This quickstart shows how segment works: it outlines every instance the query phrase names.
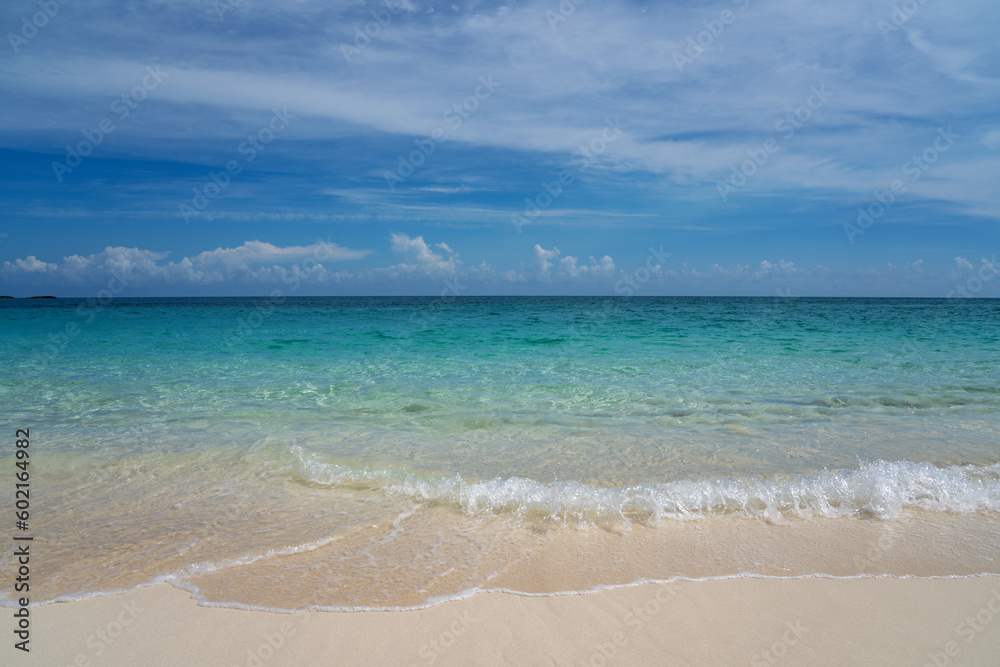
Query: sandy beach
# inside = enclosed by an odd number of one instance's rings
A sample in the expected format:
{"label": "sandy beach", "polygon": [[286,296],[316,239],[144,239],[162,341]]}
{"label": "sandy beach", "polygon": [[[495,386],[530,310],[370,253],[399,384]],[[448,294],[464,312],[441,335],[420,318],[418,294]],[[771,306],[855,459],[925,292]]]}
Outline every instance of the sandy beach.
{"label": "sandy beach", "polygon": [[739,579],[640,585],[577,595],[537,597],[490,592],[416,611],[343,613],[323,612],[283,614],[197,606],[186,592],[164,584],[123,594],[32,608],[31,654],[16,651],[8,638],[2,649],[3,664],[60,665],[482,665],[521,664],[592,665],[621,664],[776,665],[780,664],[995,665],[1000,650],[1000,576],[947,579],[866,578],[862,579]]}
{"label": "sandy beach", "polygon": [[[76,313],[70,306],[13,308],[6,328],[18,343],[3,355],[29,379],[0,388],[11,399],[18,438],[0,459],[0,477],[25,485],[13,528],[30,550],[0,561],[8,623],[1,665],[593,665],[1000,665],[1000,498],[998,346],[982,346],[982,332],[996,330],[1000,309],[994,304],[920,300],[850,300],[656,299],[608,304],[603,300],[482,297],[435,312],[435,327],[413,328],[431,305],[427,299],[303,298],[273,312],[253,336],[221,337],[259,299],[134,299],[115,307],[43,374],[33,374],[16,352],[45,337],[46,328]],[[30,617],[14,616],[15,591],[31,597]],[[22,619],[30,632],[30,654],[17,651]]]}
{"label": "sandy beach", "polygon": [[1000,72],[1000,2],[669,0],[659,2],[350,0],[7,0],[1,3],[0,108],[0,505],[7,542],[0,550],[0,667],[545,666],[1000,666]]}

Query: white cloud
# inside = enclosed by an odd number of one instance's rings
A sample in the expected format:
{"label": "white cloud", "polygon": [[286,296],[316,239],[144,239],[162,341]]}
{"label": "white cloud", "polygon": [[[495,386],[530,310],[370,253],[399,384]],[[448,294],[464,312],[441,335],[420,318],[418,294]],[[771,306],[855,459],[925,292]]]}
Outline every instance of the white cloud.
{"label": "white cloud", "polygon": [[418,272],[426,274],[440,274],[445,275],[454,274],[461,264],[459,257],[446,243],[439,243],[435,245],[443,253],[436,253],[424,240],[422,236],[412,238],[405,234],[393,233],[391,237],[391,247],[392,251],[403,256],[404,261],[390,268],[389,271],[406,272]]}
{"label": "white cloud", "polygon": [[[100,11],[101,30],[86,30],[88,14],[80,13],[84,26],[48,26],[51,51],[26,52],[0,70],[0,88],[20,102],[0,117],[0,130],[14,137],[79,133],[79,105],[54,110],[47,100],[58,94],[98,105],[106,115],[107,104],[140,81],[148,56],[133,45],[156,42],[156,56],[171,73],[142,109],[148,122],[132,137],[126,124],[115,136],[119,151],[169,153],[169,139],[223,139],[228,152],[276,106],[287,105],[298,117],[286,137],[306,140],[382,134],[426,137],[433,127],[446,127],[449,141],[565,158],[600,135],[606,117],[619,115],[630,127],[600,158],[605,169],[643,171],[670,185],[703,186],[709,189],[773,133],[774,122],[806,101],[811,86],[826,82],[835,95],[756,175],[748,190],[793,186],[852,193],[867,192],[871,182],[891,182],[900,163],[924,142],[924,126],[955,116],[955,99],[961,99],[964,119],[994,115],[997,81],[976,72],[996,57],[995,20],[987,2],[958,7],[924,6],[906,24],[907,39],[885,40],[874,22],[890,10],[866,0],[829,3],[818,0],[785,0],[733,8],[736,19],[680,72],[673,61],[719,12],[698,3],[659,3],[641,9],[625,1],[582,5],[553,30],[544,15],[554,7],[548,0],[531,0],[508,7],[484,6],[429,16],[407,1],[355,60],[346,62],[341,50],[372,17],[357,4],[296,0],[248,10],[242,7],[190,30],[173,30],[197,5],[161,2],[155,15],[117,19]],[[445,124],[442,114],[475,93],[481,73],[504,83],[457,129]],[[972,185],[944,193],[951,201],[976,201],[984,191]],[[265,65],[242,54],[266,48],[275,56]],[[422,191],[441,194],[460,188],[427,186]],[[175,120],[178,108],[192,115],[188,123]],[[308,24],[313,31],[288,29],[297,23]],[[413,148],[409,137],[400,136],[400,147]],[[822,174],[801,165],[826,166]],[[954,153],[949,160],[974,159]]]}
{"label": "white cloud", "polygon": [[801,271],[795,267],[793,262],[787,262],[782,259],[776,265],[766,260],[761,261],[759,271],[755,274],[761,278],[784,277],[789,277],[797,275]]}
{"label": "white cloud", "polygon": [[8,261],[4,263],[4,272],[12,272],[22,271],[26,273],[31,273],[53,271],[57,270],[57,265],[44,262],[39,260],[34,255],[30,255],[26,258],[22,259],[17,259],[12,263]]}
{"label": "white cloud", "polygon": [[[450,243],[395,232],[387,245],[402,261],[382,266],[334,269],[335,262],[366,257],[370,251],[347,249],[325,241],[307,246],[279,246],[254,240],[232,248],[218,248],[168,262],[166,254],[138,248],[110,247],[91,255],[72,255],[59,262],[47,262],[31,256],[3,263],[0,275],[8,286],[47,287],[54,293],[77,286],[76,295],[92,294],[117,280],[126,284],[120,296],[141,296],[145,294],[211,294],[223,290],[260,294],[276,288],[289,295],[306,286],[302,293],[465,294],[552,293],[614,294],[620,281],[638,278],[638,270],[620,270],[610,255],[582,260],[555,247],[547,249],[536,243],[524,256],[519,269],[495,270],[484,260],[467,266]],[[641,263],[643,294],[710,294],[883,295],[944,296],[941,279],[970,277],[977,266],[959,255],[951,265],[928,272],[922,260],[837,271],[822,265],[803,269],[790,260],[762,260],[756,265],[714,263],[703,269],[684,262],[677,268]],[[994,296],[993,282],[983,295]]]}
{"label": "white cloud", "polygon": [[371,251],[348,249],[318,238],[317,243],[307,246],[280,247],[260,241],[249,241],[235,248],[218,248],[173,262],[163,263],[169,253],[126,247],[107,247],[101,252],[85,256],[75,255],[64,257],[61,263],[45,263],[32,256],[5,263],[0,271],[7,280],[25,279],[36,273],[44,273],[51,283],[59,282],[68,285],[98,285],[115,277],[132,286],[160,284],[212,285],[234,281],[246,284],[258,283],[265,284],[293,275],[308,275],[321,280],[328,273],[322,264],[366,257]]}
{"label": "white cloud", "polygon": [[555,247],[551,250],[546,250],[536,243],[533,249],[533,266],[537,275],[541,277],[549,277],[549,273],[552,266],[552,261],[560,255],[559,249]]}
{"label": "white cloud", "polygon": [[912,46],[926,57],[937,71],[960,81],[977,84],[1000,85],[1000,79],[992,79],[973,74],[968,71],[970,65],[980,58],[983,54],[964,49],[944,47],[933,43],[925,37],[921,30],[908,30],[907,37]]}
{"label": "white cloud", "polygon": [[611,280],[615,273],[615,265],[613,260],[610,256],[606,255],[599,261],[591,256],[589,264],[578,265],[578,258],[571,256],[566,256],[560,260],[559,273],[561,277],[572,279]]}
{"label": "white cloud", "polygon": [[361,259],[369,255],[370,251],[350,250],[329,242],[320,243],[304,246],[279,247],[267,242],[249,241],[236,248],[217,248],[212,251],[203,252],[190,259],[194,264],[202,266],[221,265],[227,267],[246,267],[268,263],[275,264],[290,261],[299,261],[311,256],[321,257],[326,261],[339,261]]}
{"label": "white cloud", "polygon": [[960,256],[956,256],[954,259],[955,263],[955,267],[952,271],[952,277],[955,278],[972,273],[975,269],[971,262]]}

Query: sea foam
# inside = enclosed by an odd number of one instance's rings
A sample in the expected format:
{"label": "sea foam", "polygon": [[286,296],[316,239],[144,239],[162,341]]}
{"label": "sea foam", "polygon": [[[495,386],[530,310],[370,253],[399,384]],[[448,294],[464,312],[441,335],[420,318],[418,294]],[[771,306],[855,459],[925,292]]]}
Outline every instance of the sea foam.
{"label": "sea foam", "polygon": [[297,475],[301,481],[319,486],[365,488],[392,496],[452,506],[469,515],[508,514],[519,517],[590,521],[642,521],[653,524],[662,519],[689,520],[721,515],[741,515],[775,522],[791,517],[826,517],[868,516],[883,519],[897,519],[903,510],[911,508],[949,512],[1000,511],[1000,464],[982,467],[971,465],[944,467],[909,461],[882,461],[862,462],[857,469],[818,472],[807,475],[767,478],[741,478],[686,480],[618,487],[600,487],[569,481],[547,483],[516,477],[468,482],[460,476],[428,477],[399,471],[360,469],[320,461],[316,456],[293,447],[298,460]]}

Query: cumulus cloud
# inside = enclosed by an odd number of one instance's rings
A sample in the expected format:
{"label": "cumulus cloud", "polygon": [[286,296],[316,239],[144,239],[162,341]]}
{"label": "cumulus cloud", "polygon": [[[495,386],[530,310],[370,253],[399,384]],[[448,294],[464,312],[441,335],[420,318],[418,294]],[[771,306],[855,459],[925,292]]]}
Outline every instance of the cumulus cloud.
{"label": "cumulus cloud", "polygon": [[[446,243],[438,243],[432,247],[425,242],[422,236],[412,238],[405,234],[394,232],[391,236],[391,248],[393,252],[403,256],[404,261],[388,269],[395,272],[408,273],[438,274],[445,275],[454,274],[462,263],[459,257]],[[435,253],[434,248],[440,251]]]}
{"label": "cumulus cloud", "polygon": [[[685,262],[678,266],[644,259],[620,268],[611,256],[581,258],[564,254],[558,247],[524,246],[518,269],[495,270],[486,260],[465,264],[449,242],[394,232],[388,240],[388,249],[398,260],[378,266],[334,266],[339,262],[370,258],[372,251],[345,248],[327,240],[304,246],[281,246],[253,240],[234,247],[221,247],[171,261],[166,253],[141,248],[111,247],[90,255],[73,255],[51,263],[33,255],[4,262],[0,269],[4,285],[51,289],[51,294],[77,286],[76,296],[92,294],[116,280],[128,287],[119,296],[142,296],[148,294],[210,294],[234,287],[243,289],[235,293],[264,294],[276,288],[285,294],[304,293],[337,294],[494,294],[527,293],[624,294],[623,286],[641,286],[643,295],[684,294],[818,295],[837,294],[874,295],[943,295],[941,278],[967,278],[980,268],[978,264],[957,255],[946,274],[925,270],[923,260],[838,271],[822,265],[805,268],[788,259],[762,260],[755,265],[714,263],[702,268]],[[991,282],[982,293],[991,296],[997,288]]]}
{"label": "cumulus cloud", "polygon": [[518,284],[538,283],[545,284],[580,285],[586,284],[607,286],[614,283],[616,272],[614,260],[607,254],[599,260],[593,257],[589,257],[589,262],[581,263],[579,258],[569,255],[563,256],[558,246],[547,250],[537,243],[532,248],[531,262],[527,264],[522,263],[519,270],[509,270],[498,274],[504,282]]}
{"label": "cumulus cloud", "polygon": [[164,277],[163,267],[157,265],[157,261],[164,259],[166,254],[136,248],[116,247],[107,246],[102,252],[85,256],[75,255],[64,257],[61,263],[50,263],[41,261],[32,256],[5,263],[0,271],[5,279],[15,279],[21,275],[42,273],[49,280],[61,280],[69,284],[90,284],[117,275],[142,275],[150,277]]}
{"label": "cumulus cloud", "polygon": [[[973,274],[979,267],[968,260],[960,256],[954,257],[954,265],[949,274],[952,279],[963,279],[968,277]],[[992,265],[990,261],[985,258],[981,261]]]}
{"label": "cumulus cloud", "polygon": [[235,248],[217,248],[212,251],[203,252],[191,258],[193,263],[203,266],[219,265],[227,267],[236,267],[269,264],[279,264],[289,261],[299,261],[311,256],[321,256],[326,261],[338,261],[362,259],[372,253],[365,250],[353,250],[341,247],[328,241],[307,246],[299,246],[279,247],[267,242],[249,241]]}
{"label": "cumulus cloud", "polygon": [[[41,172],[4,192],[10,226],[76,216],[101,243],[120,244],[106,219],[158,225],[196,188],[216,187],[207,177],[235,158],[243,168],[198,217],[202,224],[177,231],[188,249],[208,223],[371,222],[363,244],[384,251],[385,225],[405,225],[411,235],[393,235],[387,261],[337,270],[331,264],[365,255],[332,256],[314,266],[308,247],[276,248],[260,241],[183,257],[155,258],[148,250],[113,248],[120,257],[47,257],[32,240],[20,246],[35,254],[0,267],[8,275],[85,284],[112,270],[129,270],[164,284],[259,284],[290,279],[333,284],[472,276],[519,285],[538,280],[601,288],[616,262],[595,249],[539,236],[548,247],[513,246],[505,235],[512,212],[533,210],[533,229],[588,227],[591,235],[614,228],[617,265],[628,242],[641,246],[650,229],[724,229],[792,226],[790,210],[833,228],[904,174],[902,164],[936,144],[940,127],[953,127],[959,139],[907,188],[880,226],[911,219],[950,230],[937,232],[951,254],[972,252],[950,228],[968,225],[972,235],[1000,214],[998,96],[995,0],[920,4],[901,29],[888,2],[801,0],[761,2],[561,3],[551,0],[498,0],[435,6],[405,0],[377,10],[388,22],[371,35],[373,3],[342,0],[273,0],[264,3],[74,0],[62,16],[0,67],[0,95],[9,101],[0,117],[0,143],[11,151],[11,175],[42,164]],[[720,252],[719,257],[699,255],[686,270],[671,266],[675,280],[742,285],[815,277],[802,263]],[[116,122],[113,141],[103,142],[55,197],[46,165],[55,149],[82,141],[81,131],[108,116]],[[857,259],[816,231],[782,237],[780,253],[787,257],[822,256],[844,275]],[[252,164],[236,148],[284,105],[295,119]],[[119,121],[108,105],[139,85],[152,62],[169,74],[135,113]],[[753,173],[722,208],[716,189],[752,158]],[[444,225],[479,228],[461,248],[430,237]],[[31,1],[0,3],[0,22],[16,31]],[[708,29],[725,5],[735,19],[719,35]],[[405,163],[407,180],[390,192],[384,177]],[[906,260],[887,254],[871,261],[886,275],[885,262]],[[816,87],[830,92],[829,99],[812,105]],[[717,240],[740,252],[739,235]],[[716,239],[701,234],[696,242],[709,247]],[[621,133],[605,124],[619,117]]]}
{"label": "cumulus cloud", "polygon": [[615,265],[613,259],[606,254],[600,261],[591,256],[589,264],[578,264],[578,258],[571,256],[567,256],[561,259],[559,272],[561,276],[572,279],[599,279],[610,280],[615,274]]}
{"label": "cumulus cloud", "polygon": [[130,285],[174,284],[209,285],[235,281],[247,284],[272,282],[295,275],[310,275],[321,280],[327,273],[323,263],[365,258],[371,251],[348,249],[318,238],[317,243],[307,246],[279,247],[266,242],[249,241],[235,248],[218,248],[172,262],[162,262],[168,257],[168,253],[136,248],[107,246],[100,254],[66,256],[58,263],[43,262],[32,256],[5,263],[0,271],[5,280],[14,281],[29,279],[35,274],[44,274],[48,284],[83,285],[97,285],[116,278]]}
{"label": "cumulus cloud", "polygon": [[548,277],[552,264],[552,260],[556,259],[560,254],[559,248],[554,247],[550,250],[546,250],[536,243],[533,249],[533,264],[535,271],[539,276]]}
{"label": "cumulus cloud", "polygon": [[30,255],[23,259],[16,259],[13,263],[8,261],[4,263],[4,272],[43,273],[49,271],[54,271],[59,267],[55,264],[48,263],[38,260],[34,255]]}
{"label": "cumulus cloud", "polygon": [[766,260],[761,261],[759,270],[756,274],[760,278],[783,277],[791,277],[801,272],[795,267],[793,262],[787,262],[782,259],[776,265]]}

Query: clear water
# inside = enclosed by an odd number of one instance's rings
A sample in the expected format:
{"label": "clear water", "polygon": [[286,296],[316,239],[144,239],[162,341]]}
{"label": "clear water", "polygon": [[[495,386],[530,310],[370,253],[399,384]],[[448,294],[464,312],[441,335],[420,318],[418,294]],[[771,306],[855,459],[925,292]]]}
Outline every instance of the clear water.
{"label": "clear water", "polygon": [[[833,530],[834,543],[864,545],[894,528],[892,554],[842,574],[952,574],[995,570],[1000,546],[994,535],[1000,510],[1000,303],[989,300],[658,298],[495,298],[117,299],[107,304],[66,299],[0,301],[0,328],[5,477],[11,478],[14,429],[32,429],[33,528],[48,550],[46,573],[38,575],[44,599],[91,594],[165,580],[196,590],[205,602],[296,608],[309,604],[336,608],[419,604],[490,585],[528,562],[538,549],[579,575],[565,585],[583,588],[659,576],[723,576],[772,572],[767,564],[798,552],[794,543],[769,546],[769,556],[712,561],[712,549],[664,563],[653,546],[685,545],[698,531],[713,530],[713,548],[730,549],[741,529],[766,542],[791,521],[798,534]],[[937,561],[917,537],[949,535],[960,525],[977,532],[958,559]],[[616,548],[644,555],[625,569],[602,562],[593,540],[621,540]],[[831,574],[838,564],[807,553],[781,574]],[[514,586],[551,592],[523,572]]]}

